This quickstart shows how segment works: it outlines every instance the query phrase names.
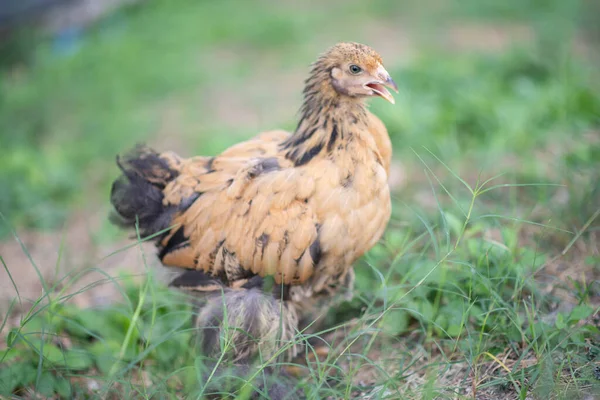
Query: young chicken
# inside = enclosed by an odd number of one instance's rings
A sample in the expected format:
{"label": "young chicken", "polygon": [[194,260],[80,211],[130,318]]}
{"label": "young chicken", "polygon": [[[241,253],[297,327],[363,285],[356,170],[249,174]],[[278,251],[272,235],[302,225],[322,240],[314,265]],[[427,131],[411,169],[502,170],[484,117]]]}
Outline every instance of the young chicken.
{"label": "young chicken", "polygon": [[[123,224],[131,228],[137,225],[142,236],[154,235],[163,265],[185,269],[170,283],[177,287],[209,293],[197,318],[203,350],[211,354],[219,353],[226,327],[237,327],[229,333],[235,361],[248,360],[261,352],[264,360],[276,353],[278,339],[291,340],[298,329],[301,318],[314,318],[312,306],[322,297],[329,298],[340,290],[351,290],[353,279],[352,264],[379,240],[390,217],[391,205],[387,181],[391,156],[391,143],[384,124],[365,107],[364,100],[376,95],[394,104],[394,100],[387,88],[398,88],[383,66],[381,57],[368,46],[356,43],[339,43],[321,55],[313,65],[305,86],[299,122],[294,132],[270,131],[232,147],[215,157],[182,158],[172,153],[158,153],[141,146],[117,162],[124,174],[113,183],[111,201]],[[262,290],[270,275],[276,283],[268,293]],[[286,354],[291,357],[298,353],[299,346],[293,345]]]}

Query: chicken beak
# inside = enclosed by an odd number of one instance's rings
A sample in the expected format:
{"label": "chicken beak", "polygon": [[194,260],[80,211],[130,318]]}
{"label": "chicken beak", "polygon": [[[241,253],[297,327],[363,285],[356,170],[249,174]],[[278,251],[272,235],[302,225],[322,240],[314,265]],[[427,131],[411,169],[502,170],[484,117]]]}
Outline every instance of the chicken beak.
{"label": "chicken beak", "polygon": [[383,66],[379,66],[376,74],[377,80],[368,83],[366,86],[370,88],[374,93],[379,96],[390,102],[391,104],[395,104],[395,100],[391,94],[386,88],[387,87],[392,89],[398,94],[398,89],[397,85]]}
{"label": "chicken beak", "polygon": [[391,88],[397,93],[399,93],[398,87],[394,80],[388,74],[387,80],[386,78],[385,84],[386,86]]}

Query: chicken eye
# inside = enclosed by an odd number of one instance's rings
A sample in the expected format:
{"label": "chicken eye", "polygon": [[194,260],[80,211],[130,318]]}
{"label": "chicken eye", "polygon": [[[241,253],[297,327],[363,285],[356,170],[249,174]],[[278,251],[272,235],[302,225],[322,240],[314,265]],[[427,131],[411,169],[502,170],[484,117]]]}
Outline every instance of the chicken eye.
{"label": "chicken eye", "polygon": [[349,66],[349,70],[352,74],[356,75],[362,72],[362,69],[358,66],[353,64]]}

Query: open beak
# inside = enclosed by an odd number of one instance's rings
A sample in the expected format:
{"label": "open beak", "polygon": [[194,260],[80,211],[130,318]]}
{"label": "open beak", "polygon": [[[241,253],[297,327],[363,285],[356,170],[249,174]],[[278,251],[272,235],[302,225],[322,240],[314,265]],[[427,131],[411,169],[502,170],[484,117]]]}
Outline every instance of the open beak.
{"label": "open beak", "polygon": [[388,101],[392,104],[395,104],[395,100],[387,88],[391,88],[398,94],[398,87],[389,74],[383,67],[384,66],[379,66],[376,75],[377,79],[373,81],[366,84],[365,86],[369,88],[377,95],[383,98]]}

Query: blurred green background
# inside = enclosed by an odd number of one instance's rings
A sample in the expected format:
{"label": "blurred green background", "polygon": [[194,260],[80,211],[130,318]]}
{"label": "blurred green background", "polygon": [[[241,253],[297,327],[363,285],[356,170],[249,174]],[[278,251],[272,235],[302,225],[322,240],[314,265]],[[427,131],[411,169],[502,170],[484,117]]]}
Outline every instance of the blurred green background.
{"label": "blurred green background", "polygon": [[[584,209],[598,196],[598,131],[600,111],[597,65],[600,12],[597,1],[530,0],[486,1],[301,1],[268,2],[185,0],[174,1],[148,0],[123,4],[111,1],[111,9],[88,18],[84,12],[60,19],[62,9],[38,13],[5,25],[2,36],[0,82],[0,210],[5,220],[0,230],[3,238],[13,228],[22,233],[37,230],[68,229],[74,218],[103,221],[90,228],[93,235],[111,241],[116,232],[105,223],[110,182],[115,176],[114,155],[141,141],[162,149],[173,149],[186,155],[215,153],[260,131],[279,127],[293,129],[307,67],[325,48],[341,40],[365,42],[379,51],[400,87],[396,107],[374,100],[371,107],[387,123],[403,178],[424,181],[423,168],[413,150],[426,146],[459,172],[507,172],[510,180],[563,183],[583,174],[570,215],[579,222],[590,214]],[[414,202],[412,185],[403,185],[397,193],[404,202]]]}

